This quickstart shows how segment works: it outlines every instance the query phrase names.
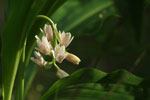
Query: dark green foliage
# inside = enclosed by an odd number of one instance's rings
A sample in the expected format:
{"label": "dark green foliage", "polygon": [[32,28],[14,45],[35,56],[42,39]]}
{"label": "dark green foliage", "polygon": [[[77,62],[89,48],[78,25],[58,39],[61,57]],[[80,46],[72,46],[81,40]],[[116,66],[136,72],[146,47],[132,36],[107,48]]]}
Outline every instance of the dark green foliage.
{"label": "dark green foliage", "polygon": [[104,83],[118,83],[116,82],[120,80],[121,82],[121,83],[133,85],[136,85],[134,86],[139,85],[140,82],[141,84],[142,78],[140,78],[130,73],[125,70],[122,69],[118,70],[120,69],[117,70],[112,72],[101,80],[98,82],[106,84]]}
{"label": "dark green foliage", "polygon": [[121,16],[124,20],[124,22],[130,31],[135,34],[135,37],[138,42],[140,41],[141,34],[142,32],[143,18],[144,6],[145,0],[114,0],[116,4],[116,7],[118,7],[119,12]]}
{"label": "dark green foliage", "polygon": [[148,85],[144,85],[144,84],[148,84],[143,79],[143,78],[138,77],[131,73],[125,70],[121,69],[119,71],[119,69],[111,73],[107,74],[101,71],[94,69],[89,68],[85,68],[73,73],[71,76],[67,77],[57,81],[54,84],[41,98],[41,100],[50,100],[48,99],[55,100],[146,100],[146,98],[149,98],[148,92],[145,95],[145,91],[150,91],[149,90],[150,88]]}
{"label": "dark green foliage", "polygon": [[[94,70],[84,69],[85,70],[80,70],[76,72],[75,72],[70,76],[72,77],[67,77],[63,79],[56,82],[44,95],[44,96],[41,97],[41,100],[47,100],[49,97],[53,97],[55,91],[57,91],[57,89],[63,89],[67,86],[75,84],[88,83],[88,82],[91,83],[96,82],[100,79],[104,77],[106,74],[106,73],[100,71],[95,69]],[[89,78],[90,77],[92,78]]]}
{"label": "dark green foliage", "polygon": [[[106,18],[111,15],[115,13],[115,10],[113,5],[113,1],[111,0],[98,0],[90,1],[86,2],[82,0],[71,0],[67,2],[56,11],[52,17],[57,24],[58,22],[58,27],[61,27],[59,28],[66,31],[70,31],[76,36],[87,35],[93,35],[99,31],[101,27],[101,25]],[[99,17],[100,14],[102,14],[102,18]]]}

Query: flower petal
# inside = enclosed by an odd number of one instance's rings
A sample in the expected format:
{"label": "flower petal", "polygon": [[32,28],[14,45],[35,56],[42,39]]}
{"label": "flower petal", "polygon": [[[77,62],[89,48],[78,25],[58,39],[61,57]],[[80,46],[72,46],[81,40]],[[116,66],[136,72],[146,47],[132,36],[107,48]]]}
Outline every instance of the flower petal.
{"label": "flower petal", "polygon": [[67,53],[65,53],[65,46],[56,45],[55,50],[55,60],[60,63],[62,63],[63,60],[67,57]]}
{"label": "flower petal", "polygon": [[68,47],[71,42],[72,42],[73,38],[72,36],[71,38],[71,33],[68,32],[68,33],[63,32],[65,31],[61,32],[59,30],[59,35],[61,40],[60,44],[61,46],[64,45],[66,47]]}
{"label": "flower petal", "polygon": [[42,42],[36,34],[35,38],[37,39],[37,43],[38,47],[37,50],[38,50],[44,54],[48,55],[48,53],[49,55],[52,48],[51,44],[48,42],[47,37],[43,35],[42,38]]}

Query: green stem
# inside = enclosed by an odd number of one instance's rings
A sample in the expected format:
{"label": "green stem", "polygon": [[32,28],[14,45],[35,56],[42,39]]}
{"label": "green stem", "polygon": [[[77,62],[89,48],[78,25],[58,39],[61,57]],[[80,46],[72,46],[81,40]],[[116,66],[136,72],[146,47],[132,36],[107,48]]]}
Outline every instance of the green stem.
{"label": "green stem", "polygon": [[37,15],[37,18],[41,18],[45,19],[50,22],[50,23],[53,27],[54,24],[52,20],[48,17],[44,15]]}
{"label": "green stem", "polygon": [[58,71],[60,69],[58,65],[56,64],[55,60],[54,56],[52,60],[53,64]]}
{"label": "green stem", "polygon": [[54,46],[54,49],[57,44],[57,38],[60,43],[60,38],[58,34],[58,32],[55,25],[52,20],[48,17],[44,15],[38,15],[37,18],[41,18],[45,19],[51,24],[53,31],[54,35],[53,36],[53,48]]}
{"label": "green stem", "polygon": [[58,65],[55,63],[54,64],[55,67],[58,71],[60,69]]}

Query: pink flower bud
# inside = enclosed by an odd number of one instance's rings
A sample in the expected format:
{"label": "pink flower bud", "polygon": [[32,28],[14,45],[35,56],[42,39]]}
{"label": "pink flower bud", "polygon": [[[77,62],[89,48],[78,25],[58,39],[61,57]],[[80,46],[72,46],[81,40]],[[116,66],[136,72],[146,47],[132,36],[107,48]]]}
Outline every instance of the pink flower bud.
{"label": "pink flower bud", "polygon": [[51,25],[49,25],[45,24],[44,29],[45,34],[46,32],[46,38],[47,36],[48,40],[52,41],[53,39],[53,31]]}

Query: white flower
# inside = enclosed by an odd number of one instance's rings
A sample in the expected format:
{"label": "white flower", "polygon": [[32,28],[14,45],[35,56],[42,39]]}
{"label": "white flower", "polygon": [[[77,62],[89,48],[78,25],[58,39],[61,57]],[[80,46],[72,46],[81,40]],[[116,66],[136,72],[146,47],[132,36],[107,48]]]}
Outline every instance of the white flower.
{"label": "white flower", "polygon": [[35,50],[34,54],[36,58],[32,57],[31,56],[31,60],[41,67],[45,65],[46,63],[46,62],[39,52],[36,52]]}
{"label": "white flower", "polygon": [[61,39],[60,43],[61,47],[63,45],[66,47],[70,46],[69,45],[72,41],[74,37],[71,37],[71,33],[65,33],[64,31],[62,32],[59,31],[60,41]]}
{"label": "white flower", "polygon": [[58,69],[56,74],[59,78],[63,78],[69,76],[69,74],[61,69]]}
{"label": "white flower", "polygon": [[67,53],[65,53],[65,46],[56,45],[54,53],[55,55],[54,56],[56,61],[60,63],[67,57]]}
{"label": "white flower", "polygon": [[66,58],[68,61],[78,65],[80,62],[81,61],[80,58],[75,55],[71,53],[68,53],[67,57]]}
{"label": "white flower", "polygon": [[53,31],[51,25],[45,24],[44,29],[44,31],[46,34],[47,39],[51,41],[53,40]]}
{"label": "white flower", "polygon": [[43,34],[42,39],[41,41],[37,35],[35,36],[38,47],[39,48],[35,48],[44,54],[46,55],[50,54],[50,52],[52,48],[52,47],[48,41],[46,36],[44,36]]}

